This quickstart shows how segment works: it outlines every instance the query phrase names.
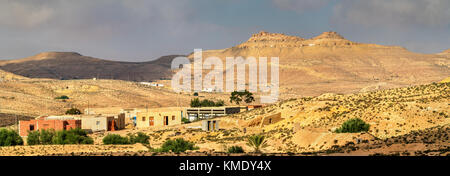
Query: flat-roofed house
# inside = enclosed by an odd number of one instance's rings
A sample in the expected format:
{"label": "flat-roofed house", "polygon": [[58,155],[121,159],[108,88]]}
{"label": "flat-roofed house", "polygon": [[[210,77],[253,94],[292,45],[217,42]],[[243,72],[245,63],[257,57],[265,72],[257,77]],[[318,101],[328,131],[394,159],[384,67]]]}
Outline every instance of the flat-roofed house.
{"label": "flat-roofed house", "polygon": [[76,119],[75,117],[69,116],[42,116],[35,119],[27,121],[19,121],[19,135],[22,136],[28,136],[28,133],[32,131],[46,130],[53,129],[56,131],[62,130],[66,130],[78,128],[81,128],[81,120]]}
{"label": "flat-roofed house", "polygon": [[136,123],[136,127],[138,128],[142,128],[156,126],[165,126],[176,125],[181,124],[181,121],[183,117],[183,109],[181,108],[153,108],[155,109],[141,110],[143,111],[137,113]]}
{"label": "flat-roofed house", "polygon": [[237,106],[238,107],[199,107],[187,108],[186,111],[188,117],[190,121],[192,121],[202,119],[206,119],[215,117],[219,116],[223,116],[231,114],[233,114],[241,112],[241,107]]}
{"label": "flat-roofed house", "polygon": [[136,121],[137,113],[142,111],[141,109],[133,108],[129,108],[125,109],[121,109],[120,113],[124,113],[125,115],[125,124],[134,124],[132,125],[136,126]]}
{"label": "flat-roofed house", "polygon": [[81,119],[82,123],[82,129],[88,130],[92,132],[103,131],[113,131],[123,129],[125,128],[125,115],[122,113],[118,115],[91,115],[78,117]]}

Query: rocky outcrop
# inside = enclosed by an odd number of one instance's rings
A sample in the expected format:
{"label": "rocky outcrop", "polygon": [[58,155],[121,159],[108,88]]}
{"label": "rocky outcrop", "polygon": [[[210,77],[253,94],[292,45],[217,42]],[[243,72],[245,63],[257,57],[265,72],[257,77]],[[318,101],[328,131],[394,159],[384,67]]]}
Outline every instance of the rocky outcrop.
{"label": "rocky outcrop", "polygon": [[329,32],[325,32],[317,36],[310,39],[305,39],[300,37],[287,35],[279,33],[271,33],[264,31],[260,32],[252,35],[249,40],[237,46],[237,48],[293,48],[300,47],[323,46],[352,45],[356,43],[350,41],[346,39],[336,32],[331,31]]}

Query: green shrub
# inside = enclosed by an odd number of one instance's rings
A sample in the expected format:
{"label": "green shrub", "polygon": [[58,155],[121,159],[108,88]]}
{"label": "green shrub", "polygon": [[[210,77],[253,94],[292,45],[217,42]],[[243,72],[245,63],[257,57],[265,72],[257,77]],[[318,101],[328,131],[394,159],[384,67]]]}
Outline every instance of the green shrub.
{"label": "green shrub", "polygon": [[182,118],[182,123],[190,123],[189,119],[185,118]]}
{"label": "green shrub", "polygon": [[58,131],[55,133],[52,139],[52,144],[93,144],[94,141],[93,140],[91,137],[87,136],[87,132],[85,130],[78,128],[76,129],[66,130]]}
{"label": "green shrub", "polygon": [[39,145],[40,143],[40,135],[39,131],[31,131],[29,132],[28,133],[27,140],[27,144],[30,145]]}
{"label": "green shrub", "polygon": [[356,133],[366,131],[370,130],[369,129],[370,125],[366,123],[362,120],[358,118],[352,118],[343,123],[341,127],[335,130],[337,131],[334,132],[339,133]]}
{"label": "green shrub", "polygon": [[87,136],[87,132],[85,130],[78,128],[74,129],[68,130],[63,131],[66,133],[65,138],[64,140],[65,144],[93,144],[93,139]]}
{"label": "green shrub", "polygon": [[69,97],[65,95],[61,95],[63,96],[55,97],[55,99],[60,99],[64,100],[69,99]]}
{"label": "green shrub", "polygon": [[103,142],[105,145],[118,144],[129,144],[131,143],[128,137],[123,137],[117,134],[109,134],[103,138]]}
{"label": "green shrub", "polygon": [[145,144],[149,144],[149,141],[150,137],[144,133],[140,132],[138,132],[137,135],[129,135],[129,139],[130,143],[134,144],[137,143]]}
{"label": "green shrub", "polygon": [[242,147],[240,146],[233,146],[228,148],[228,153],[244,153],[244,151]]}
{"label": "green shrub", "polygon": [[81,114],[81,111],[79,109],[75,108],[70,108],[72,109],[67,110],[65,114],[73,115],[77,115]]}
{"label": "green shrub", "polygon": [[10,146],[23,145],[23,141],[22,139],[17,132],[13,130],[1,129],[0,130],[0,146]]}
{"label": "green shrub", "polygon": [[53,144],[52,140],[55,135],[55,131],[53,130],[41,130],[40,132],[40,136],[39,140],[41,144],[46,145]]}
{"label": "green shrub", "polygon": [[195,150],[199,148],[194,146],[196,145],[195,144],[191,142],[185,140],[181,138],[177,138],[179,139],[172,140],[168,140],[164,143],[163,144],[160,149],[156,150],[159,152],[169,152],[171,151],[177,153],[181,152],[185,152],[187,150]]}
{"label": "green shrub", "polygon": [[48,145],[53,144],[53,139],[56,133],[53,129],[49,130],[33,131],[32,131],[28,133],[27,142],[28,145],[40,145],[38,144]]}

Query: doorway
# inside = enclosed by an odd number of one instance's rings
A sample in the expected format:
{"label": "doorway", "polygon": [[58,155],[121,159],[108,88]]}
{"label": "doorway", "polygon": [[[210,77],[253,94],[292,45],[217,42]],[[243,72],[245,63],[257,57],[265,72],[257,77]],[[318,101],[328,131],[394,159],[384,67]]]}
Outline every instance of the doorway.
{"label": "doorway", "polygon": [[165,126],[169,125],[169,117],[168,116],[164,116],[164,125],[167,125]]}
{"label": "doorway", "polygon": [[154,126],[154,117],[149,117],[149,126]]}

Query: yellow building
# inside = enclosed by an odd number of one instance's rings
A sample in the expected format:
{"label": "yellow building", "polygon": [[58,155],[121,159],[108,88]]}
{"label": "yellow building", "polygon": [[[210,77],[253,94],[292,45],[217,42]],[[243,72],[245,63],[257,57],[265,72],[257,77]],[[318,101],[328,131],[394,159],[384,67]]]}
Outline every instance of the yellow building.
{"label": "yellow building", "polygon": [[142,110],[141,112],[137,112],[136,125],[137,128],[142,128],[154,126],[167,126],[181,124],[183,116],[183,109],[181,108],[153,108],[155,109]]}

